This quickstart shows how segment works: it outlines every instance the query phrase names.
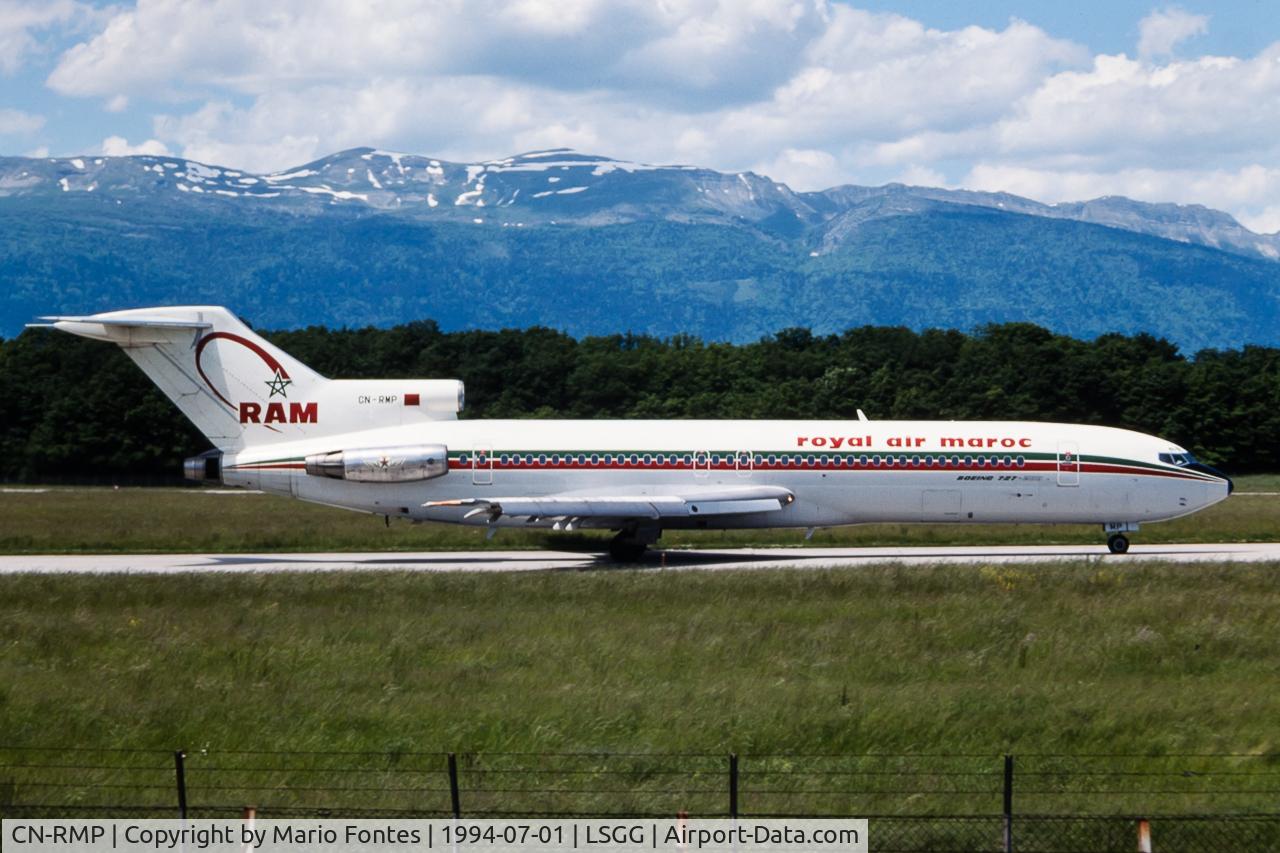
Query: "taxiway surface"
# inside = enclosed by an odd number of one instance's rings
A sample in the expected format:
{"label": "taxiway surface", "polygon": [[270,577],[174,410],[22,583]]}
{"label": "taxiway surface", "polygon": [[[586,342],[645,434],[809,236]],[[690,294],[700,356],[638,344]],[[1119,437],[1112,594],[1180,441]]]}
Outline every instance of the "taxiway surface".
{"label": "taxiway surface", "polygon": [[85,555],[30,555],[0,556],[0,573],[122,573],[400,571],[480,572],[507,571],[570,571],[631,568],[654,570],[786,569],[869,565],[890,563],[911,565],[946,564],[1030,563],[1104,561],[1117,566],[1136,562],[1157,561],[1187,563],[1280,561],[1280,542],[1220,544],[1135,544],[1127,555],[1111,556],[1103,545],[836,548],[703,549],[650,552],[638,565],[622,566],[596,554],[555,551],[499,551],[340,553]]}

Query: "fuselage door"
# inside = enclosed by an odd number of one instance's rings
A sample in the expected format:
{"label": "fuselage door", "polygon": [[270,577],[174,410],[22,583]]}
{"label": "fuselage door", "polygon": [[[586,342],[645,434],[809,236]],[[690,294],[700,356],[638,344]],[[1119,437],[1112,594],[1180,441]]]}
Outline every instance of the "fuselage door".
{"label": "fuselage door", "polygon": [[491,445],[485,444],[474,445],[471,456],[472,480],[474,485],[491,485],[493,481],[494,459]]}
{"label": "fuselage door", "polygon": [[1065,440],[1058,443],[1057,464],[1057,482],[1059,486],[1078,486],[1080,482],[1080,475],[1081,467],[1078,442]]}
{"label": "fuselage door", "polygon": [[693,468],[695,478],[705,478],[709,476],[711,463],[711,452],[704,450],[694,451],[693,458]]}
{"label": "fuselage door", "polygon": [[751,476],[753,469],[753,455],[751,451],[739,450],[734,454],[735,468],[739,477],[746,478]]}

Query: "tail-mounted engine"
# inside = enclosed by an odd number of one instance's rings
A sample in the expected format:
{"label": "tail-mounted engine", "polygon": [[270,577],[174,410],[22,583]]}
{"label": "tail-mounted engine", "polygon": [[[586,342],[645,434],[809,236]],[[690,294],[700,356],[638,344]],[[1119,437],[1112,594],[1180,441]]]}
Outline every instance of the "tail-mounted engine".
{"label": "tail-mounted engine", "polygon": [[196,456],[185,459],[183,464],[184,478],[188,480],[219,483],[222,479],[221,472],[222,452],[217,450],[210,450]]}
{"label": "tail-mounted engine", "polygon": [[310,455],[305,458],[305,470],[308,475],[358,482],[408,482],[425,480],[443,476],[448,472],[448,453],[445,445],[414,445],[406,446],[344,450]]}

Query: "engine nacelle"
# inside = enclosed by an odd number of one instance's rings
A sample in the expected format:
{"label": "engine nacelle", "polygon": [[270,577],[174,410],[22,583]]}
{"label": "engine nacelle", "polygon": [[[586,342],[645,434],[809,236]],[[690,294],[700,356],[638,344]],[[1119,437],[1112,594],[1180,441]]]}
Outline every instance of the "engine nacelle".
{"label": "engine nacelle", "polygon": [[461,412],[465,404],[465,386],[460,380],[419,380],[416,384],[420,390],[422,406],[430,413],[441,415],[455,415]]}
{"label": "engine nacelle", "polygon": [[413,445],[405,446],[344,450],[308,455],[305,460],[306,474],[350,481],[383,483],[420,481],[442,476],[448,472],[448,453],[445,445]]}
{"label": "engine nacelle", "polygon": [[183,464],[184,478],[188,480],[218,483],[222,481],[221,468],[222,452],[215,450],[210,450],[196,456],[185,459]]}

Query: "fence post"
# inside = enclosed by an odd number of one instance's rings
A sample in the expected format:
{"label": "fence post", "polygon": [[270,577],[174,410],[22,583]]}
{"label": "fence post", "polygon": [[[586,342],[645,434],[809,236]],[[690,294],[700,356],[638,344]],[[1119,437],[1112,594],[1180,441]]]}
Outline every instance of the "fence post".
{"label": "fence post", "polygon": [[447,761],[452,810],[454,819],[460,818],[460,798],[458,778],[458,772],[456,754],[451,752],[447,755]]}
{"label": "fence post", "polygon": [[1013,853],[1012,819],[1013,805],[1013,785],[1014,757],[1010,755],[1004,755],[1003,807],[1003,822],[1004,826],[1003,845],[1004,853]]}
{"label": "fence post", "polygon": [[1137,824],[1138,832],[1138,849],[1139,853],[1152,853],[1153,848],[1152,843],[1150,820],[1143,818],[1138,820]]}
{"label": "fence post", "polygon": [[735,753],[729,753],[729,811],[731,818],[736,820],[738,816],[739,774],[739,766],[738,755]]}
{"label": "fence post", "polygon": [[[250,805],[245,805],[242,810],[242,820],[245,829],[252,832],[256,824],[256,806]],[[244,849],[246,853],[252,853],[255,845],[247,843]]]}
{"label": "fence post", "polygon": [[179,814],[180,818],[184,820],[187,818],[187,796],[185,774],[185,750],[179,749],[174,751],[175,772]]}

